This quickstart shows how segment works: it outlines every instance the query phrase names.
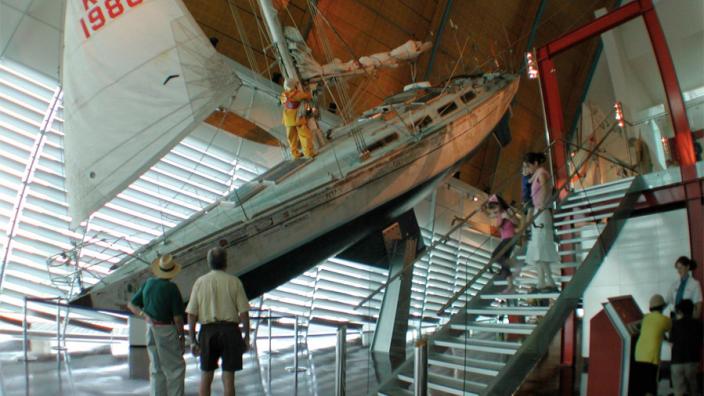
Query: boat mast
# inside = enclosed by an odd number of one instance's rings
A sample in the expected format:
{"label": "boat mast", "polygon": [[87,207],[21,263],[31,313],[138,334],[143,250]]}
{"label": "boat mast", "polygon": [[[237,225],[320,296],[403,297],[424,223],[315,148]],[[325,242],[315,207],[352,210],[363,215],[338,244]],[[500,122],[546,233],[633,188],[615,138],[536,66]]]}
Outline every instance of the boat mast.
{"label": "boat mast", "polygon": [[276,11],[273,7],[271,0],[258,0],[259,5],[272,41],[279,55],[279,60],[285,79],[295,79],[300,81],[300,77],[298,71],[295,66],[292,58],[289,52],[287,42],[282,30]]}
{"label": "boat mast", "polygon": [[[276,11],[273,7],[271,0],[257,0],[265,21],[271,40],[279,55],[278,60],[284,76],[287,79],[294,79],[302,83],[301,77],[295,65],[292,57],[288,49],[288,44],[281,27]],[[327,144],[327,140],[323,137],[322,132],[316,119],[311,117],[308,122],[315,141],[320,148]],[[310,90],[310,87],[305,87],[301,85],[302,89]]]}

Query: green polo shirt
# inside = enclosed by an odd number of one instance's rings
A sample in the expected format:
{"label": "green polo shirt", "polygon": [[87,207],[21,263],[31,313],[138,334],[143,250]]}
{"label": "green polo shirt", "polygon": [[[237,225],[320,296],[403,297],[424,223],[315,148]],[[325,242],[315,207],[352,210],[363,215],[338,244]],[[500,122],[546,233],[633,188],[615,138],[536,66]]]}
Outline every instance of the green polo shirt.
{"label": "green polo shirt", "polygon": [[184,316],[184,304],[179,290],[176,285],[168,280],[153,277],[147,280],[140,288],[132,298],[131,303],[141,308],[151,318],[161,322],[172,322],[174,316]]}

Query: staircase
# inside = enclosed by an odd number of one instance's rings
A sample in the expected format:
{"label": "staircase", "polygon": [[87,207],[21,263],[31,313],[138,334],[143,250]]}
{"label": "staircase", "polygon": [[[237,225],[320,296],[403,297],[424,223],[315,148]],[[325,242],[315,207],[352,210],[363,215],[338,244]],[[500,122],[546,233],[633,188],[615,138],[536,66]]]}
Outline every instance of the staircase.
{"label": "staircase", "polygon": [[[559,252],[562,262],[552,266],[553,278],[562,285],[560,292],[532,293],[536,280],[534,268],[524,265],[520,275],[515,281],[516,291],[510,294],[503,294],[507,281],[496,278],[482,286],[478,293],[466,299],[467,305],[453,316],[428,339],[428,388],[431,394],[446,395],[509,395],[517,390],[527,375],[546,352],[550,343],[577,306],[584,292],[616,238],[640,194],[642,178],[635,177],[575,191],[562,200],[554,214],[555,235],[559,240]],[[411,353],[410,358],[396,369],[393,376],[381,384],[377,391],[379,395],[412,395],[413,373],[413,358]]]}

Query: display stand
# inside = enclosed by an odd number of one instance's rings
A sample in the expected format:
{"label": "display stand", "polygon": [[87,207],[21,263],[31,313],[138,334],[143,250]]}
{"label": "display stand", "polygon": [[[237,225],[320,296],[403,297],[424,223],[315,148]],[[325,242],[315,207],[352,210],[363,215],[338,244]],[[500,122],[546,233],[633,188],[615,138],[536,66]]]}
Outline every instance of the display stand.
{"label": "display stand", "polygon": [[615,395],[628,396],[631,364],[637,333],[629,328],[628,324],[639,321],[643,318],[643,314],[631,295],[610,298],[603,305],[603,309],[590,320],[591,338],[590,348],[587,392],[588,396]]}

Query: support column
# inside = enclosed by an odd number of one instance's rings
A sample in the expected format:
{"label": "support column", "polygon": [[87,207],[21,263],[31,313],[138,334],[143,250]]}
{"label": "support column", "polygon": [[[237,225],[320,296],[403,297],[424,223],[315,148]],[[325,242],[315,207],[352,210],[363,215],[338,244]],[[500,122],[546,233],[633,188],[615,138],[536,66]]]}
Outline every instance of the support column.
{"label": "support column", "polygon": [[149,363],[148,354],[146,348],[147,343],[146,336],[146,323],[143,319],[130,315],[128,318],[128,332],[129,352],[128,357],[129,379],[149,379]]}
{"label": "support column", "polygon": [[[567,152],[565,141],[564,120],[560,98],[557,77],[554,62],[549,57],[547,51],[542,48],[538,52],[540,81],[543,97],[547,129],[551,142],[555,142],[552,148],[552,154],[554,167],[553,172],[556,188],[560,189],[568,181]],[[573,381],[576,347],[576,333],[575,316],[573,312],[566,321],[561,333],[561,377],[566,377],[561,379],[561,394],[571,394]],[[573,271],[562,269],[561,274],[566,275]],[[564,191],[561,195],[568,193]]]}
{"label": "support column", "polygon": [[700,284],[704,284],[704,267],[703,269],[704,259],[704,179],[695,179],[688,181],[684,181],[684,188],[688,218],[689,234],[690,239],[691,257],[699,264],[693,274],[694,278],[698,280]]}
{"label": "support column", "polygon": [[545,112],[547,131],[551,142],[555,142],[552,148],[552,156],[554,167],[552,170],[555,178],[555,188],[560,189],[563,184],[567,182],[568,175],[566,150],[564,131],[564,120],[555,65],[545,49],[541,48],[538,53],[540,82],[541,86]]}
{"label": "support column", "polygon": [[[376,353],[383,353],[388,354],[392,361],[396,361],[396,359],[405,360],[406,336],[408,329],[413,269],[412,267],[407,269],[386,288],[372,343],[372,351]],[[395,223],[383,231],[384,240],[389,258],[389,279],[395,276],[416,259],[417,235],[403,235],[400,224]]]}

